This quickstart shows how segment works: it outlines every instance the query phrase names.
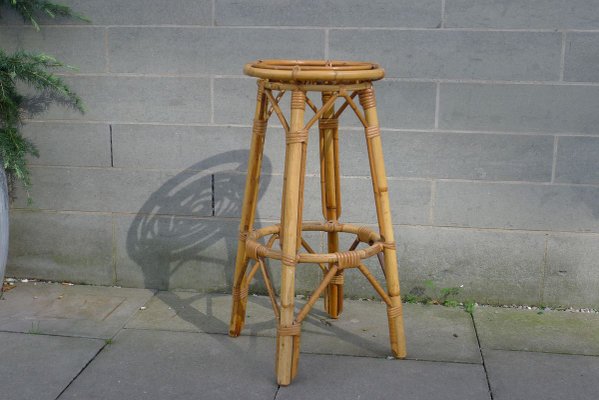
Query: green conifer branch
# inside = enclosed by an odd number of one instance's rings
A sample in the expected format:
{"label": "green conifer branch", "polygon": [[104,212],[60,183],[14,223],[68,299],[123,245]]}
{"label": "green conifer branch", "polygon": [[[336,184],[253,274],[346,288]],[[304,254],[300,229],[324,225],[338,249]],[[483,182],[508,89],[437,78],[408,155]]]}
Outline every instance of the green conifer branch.
{"label": "green conifer branch", "polygon": [[61,17],[75,18],[87,22],[91,22],[89,19],[82,15],[76,13],[68,6],[45,1],[35,0],[0,0],[0,6],[7,4],[18,12],[25,22],[29,23],[34,26],[36,30],[40,30],[36,16],[40,14],[45,14],[52,18]]}
{"label": "green conifer branch", "polygon": [[[28,190],[31,183],[27,160],[28,155],[38,156],[38,152],[34,144],[28,139],[23,136],[21,130],[26,99],[19,91],[24,86],[28,86],[47,98],[46,102],[58,102],[62,105],[69,105],[79,111],[84,112],[83,102],[77,94],[71,90],[61,77],[54,75],[54,71],[58,69],[75,69],[49,55],[32,53],[20,50],[10,54],[0,49],[0,159],[7,174],[10,189],[14,186],[16,179],[22,183],[30,201]],[[37,15],[45,14],[52,18],[59,16],[75,18],[85,21],[90,20],[73,12],[70,7],[45,1],[35,0],[0,0],[0,7],[8,5],[18,12],[26,22],[30,23],[39,30]]]}

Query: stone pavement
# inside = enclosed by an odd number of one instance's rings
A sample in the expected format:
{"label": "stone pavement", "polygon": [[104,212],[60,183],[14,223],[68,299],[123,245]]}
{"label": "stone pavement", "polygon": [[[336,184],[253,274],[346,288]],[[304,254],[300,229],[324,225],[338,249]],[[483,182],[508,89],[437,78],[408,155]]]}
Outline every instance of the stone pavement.
{"label": "stone pavement", "polygon": [[233,339],[227,336],[230,296],[189,292],[155,292],[151,290],[18,282],[17,287],[5,293],[0,302],[0,398],[4,400],[125,399],[251,399],[278,400],[315,398],[322,399],[480,400],[597,399],[599,394],[599,315],[549,310],[539,315],[536,311],[486,307],[477,307],[473,316],[458,308],[405,304],[405,317],[409,356],[407,360],[388,360],[389,351],[384,306],[376,301],[348,301],[341,319],[330,320],[318,305],[304,324],[299,374],[291,386],[277,387],[274,374],[274,322],[267,297],[250,296],[247,325],[242,337]]}

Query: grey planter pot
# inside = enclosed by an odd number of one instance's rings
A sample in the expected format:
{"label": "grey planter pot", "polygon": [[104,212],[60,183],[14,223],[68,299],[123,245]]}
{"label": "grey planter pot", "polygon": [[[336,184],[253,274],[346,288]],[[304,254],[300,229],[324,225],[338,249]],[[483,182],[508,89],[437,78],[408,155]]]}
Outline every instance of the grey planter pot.
{"label": "grey planter pot", "polygon": [[4,280],[8,251],[9,229],[9,216],[8,212],[9,206],[9,201],[6,175],[0,159],[0,289]]}

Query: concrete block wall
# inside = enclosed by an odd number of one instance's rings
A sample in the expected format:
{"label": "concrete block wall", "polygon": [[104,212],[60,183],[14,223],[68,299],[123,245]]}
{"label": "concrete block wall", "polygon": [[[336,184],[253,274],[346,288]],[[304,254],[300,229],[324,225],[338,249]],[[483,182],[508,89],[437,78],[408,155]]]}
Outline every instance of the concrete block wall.
{"label": "concrete block wall", "polygon": [[[37,144],[42,157],[31,160],[34,206],[28,207],[22,192],[12,208],[9,275],[106,285],[222,291],[230,288],[256,84],[240,72],[244,62],[260,58],[341,58],[375,60],[385,66],[388,78],[376,84],[394,218],[398,235],[403,294],[431,279],[437,287],[461,287],[461,296],[483,302],[599,306],[599,111],[599,8],[596,1],[418,0],[327,1],[141,0],[122,1],[64,0],[95,22],[49,21],[37,33],[6,12],[0,22],[0,46],[9,49],[20,47],[48,52],[80,68],[63,76],[84,99],[88,110],[84,116],[37,98],[24,130]],[[355,119],[347,115],[341,137],[344,222],[375,223],[363,138]],[[268,225],[278,218],[282,183],[284,138],[279,125],[269,129],[258,221]],[[320,220],[317,145],[312,139],[309,155],[305,217]],[[348,273],[348,295],[367,296],[375,294],[357,274]],[[313,266],[298,268],[298,290],[312,289],[319,274]],[[323,249],[322,236],[309,237],[315,247]]]}

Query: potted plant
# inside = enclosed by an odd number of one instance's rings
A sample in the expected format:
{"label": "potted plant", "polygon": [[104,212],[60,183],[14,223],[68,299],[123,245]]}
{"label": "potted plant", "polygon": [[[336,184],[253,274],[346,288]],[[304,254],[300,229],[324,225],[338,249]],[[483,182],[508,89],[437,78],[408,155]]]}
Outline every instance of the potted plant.
{"label": "potted plant", "polygon": [[[60,99],[61,104],[69,104],[83,113],[83,105],[81,100],[60,77],[55,76],[52,72],[57,69],[72,68],[45,54],[36,54],[20,50],[10,54],[0,49],[0,282],[3,282],[8,250],[8,238],[9,228],[8,211],[12,190],[17,182],[21,183],[25,189],[29,200],[30,175],[26,162],[27,155],[38,155],[34,144],[22,135],[24,105],[26,98],[20,91],[23,84],[54,99]],[[69,7],[41,0],[0,0],[0,18],[4,10],[10,7],[20,14],[26,22],[31,24],[39,31],[37,16],[43,14],[53,18],[57,16],[72,17],[87,20],[73,12]]]}

